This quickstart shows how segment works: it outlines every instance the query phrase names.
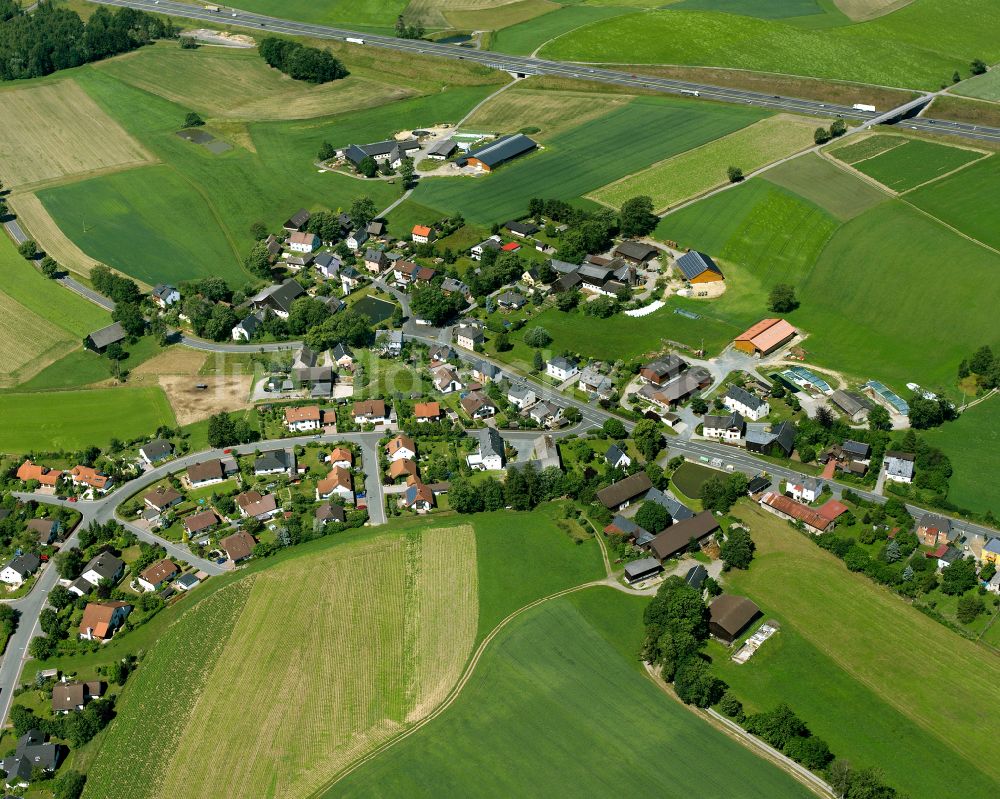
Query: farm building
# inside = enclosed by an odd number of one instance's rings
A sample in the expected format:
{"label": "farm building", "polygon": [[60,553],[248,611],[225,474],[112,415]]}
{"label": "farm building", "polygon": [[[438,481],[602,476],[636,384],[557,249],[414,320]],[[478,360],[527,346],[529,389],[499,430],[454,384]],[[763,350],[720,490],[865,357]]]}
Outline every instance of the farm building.
{"label": "farm building", "polygon": [[624,572],[625,580],[630,584],[653,577],[663,571],[663,568],[659,561],[652,557],[648,558],[643,558],[626,564]]}
{"label": "farm building", "polygon": [[687,364],[676,354],[670,353],[664,357],[651,362],[642,367],[639,374],[646,382],[660,387],[670,380],[676,377],[686,368]]}
{"label": "farm building", "polygon": [[504,226],[511,234],[523,238],[534,235],[539,232],[539,227],[532,222],[518,221],[508,221]]}
{"label": "farm building", "polygon": [[254,310],[261,312],[269,310],[280,318],[287,319],[291,309],[292,302],[306,293],[299,283],[293,279],[287,279],[282,284],[269,286],[250,298],[250,302]]}
{"label": "farm building", "polygon": [[786,457],[790,457],[794,448],[795,432],[795,427],[792,422],[787,420],[777,425],[772,425],[765,423],[752,423],[747,425],[745,434],[747,451],[771,455],[778,455],[782,454]]}
{"label": "farm building", "polygon": [[110,345],[125,341],[126,335],[120,323],[116,322],[88,335],[86,340],[89,347],[97,352],[103,353]]}
{"label": "farm building", "polygon": [[858,394],[837,389],[829,397],[834,406],[846,415],[851,422],[858,423],[863,422],[867,417],[869,411],[873,406],[870,400]]}
{"label": "farm building", "polygon": [[721,270],[715,263],[711,257],[706,254],[693,250],[685,253],[676,260],[676,266],[682,277],[690,284],[701,284],[725,280]]}
{"label": "farm building", "polygon": [[722,594],[714,599],[709,606],[709,628],[711,635],[717,638],[726,644],[730,644],[757,618],[761,615],[760,609],[749,598],[728,594]]}
{"label": "farm building", "polygon": [[734,340],[734,348],[750,355],[762,356],[769,354],[793,339],[798,331],[784,319],[764,319],[751,327]]}
{"label": "farm building", "polygon": [[759,503],[762,508],[781,518],[791,521],[799,521],[804,525],[807,531],[817,535],[827,531],[832,524],[832,520],[823,515],[814,509],[796,502],[788,497],[771,492],[767,492],[762,496]]}
{"label": "farm building", "polygon": [[402,159],[421,147],[416,139],[408,139],[403,141],[389,140],[361,145],[350,145],[341,152],[342,156],[356,167],[367,157],[373,158],[377,163],[388,161],[394,167],[398,166]]}
{"label": "farm building", "polygon": [[458,162],[459,166],[469,166],[482,171],[489,172],[506,162],[537,148],[537,143],[523,134],[518,133],[500,137],[489,144],[470,152]]}
{"label": "farm building", "polygon": [[710,511],[704,511],[692,517],[675,523],[654,537],[649,546],[651,554],[662,561],[686,549],[692,541],[700,541],[720,528],[714,514]]}
{"label": "farm building", "polygon": [[289,232],[293,232],[302,230],[311,218],[311,214],[305,209],[301,209],[283,223],[283,229]]}
{"label": "farm building", "polygon": [[620,510],[629,506],[632,502],[645,496],[653,486],[648,476],[643,470],[602,489],[597,492],[597,499],[608,508],[612,510]]}
{"label": "farm building", "polygon": [[695,514],[678,500],[654,487],[647,494],[645,498],[647,502],[654,502],[667,509],[673,524],[693,517]]}
{"label": "farm building", "polygon": [[429,148],[427,152],[427,157],[436,160],[445,160],[453,154],[457,147],[456,143],[451,139],[445,139],[436,143]]}
{"label": "farm building", "polygon": [[634,264],[643,264],[655,258],[659,255],[659,250],[654,246],[643,242],[631,241],[623,241],[614,251],[615,256],[622,258]]}

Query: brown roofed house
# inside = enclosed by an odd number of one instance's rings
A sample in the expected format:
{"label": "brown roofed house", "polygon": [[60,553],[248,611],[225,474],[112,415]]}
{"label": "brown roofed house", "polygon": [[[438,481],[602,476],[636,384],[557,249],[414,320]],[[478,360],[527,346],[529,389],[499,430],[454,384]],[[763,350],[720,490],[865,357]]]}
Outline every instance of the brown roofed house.
{"label": "brown roofed house", "polygon": [[401,458],[412,458],[416,453],[416,446],[413,440],[407,436],[400,434],[390,440],[386,446],[386,454],[390,460],[397,460]]}
{"label": "brown roofed house", "polygon": [[143,498],[144,503],[149,507],[160,512],[183,501],[183,497],[179,492],[168,486],[161,486],[156,489],[146,494]]}
{"label": "brown roofed house", "polygon": [[179,571],[178,567],[169,559],[163,559],[152,564],[140,573],[138,581],[145,591],[153,591],[157,590],[166,582],[175,576]]}
{"label": "brown roofed house", "polygon": [[356,423],[369,422],[383,422],[387,417],[385,400],[375,399],[355,402],[353,406],[353,413]]}
{"label": "brown roofed house", "polygon": [[328,476],[318,481],[316,490],[317,500],[327,499],[335,495],[339,496],[345,500],[354,502],[353,483],[350,471],[340,466],[334,466]]}
{"label": "brown roofed house", "polygon": [[87,702],[92,699],[100,698],[103,693],[103,685],[100,681],[80,682],[59,682],[52,689],[52,707],[53,713],[64,714],[83,709]]}
{"label": "brown roofed house", "polygon": [[249,557],[252,553],[254,547],[257,543],[253,536],[244,531],[239,531],[220,540],[219,545],[226,553],[229,559],[234,563],[239,562]]}
{"label": "brown roofed house", "polygon": [[761,611],[749,598],[730,594],[722,594],[714,599],[709,606],[709,629],[711,634],[725,643],[730,644],[757,618],[761,615]]}
{"label": "brown roofed house", "polygon": [[33,532],[37,533],[40,545],[48,545],[57,537],[59,526],[58,522],[48,519],[31,519],[26,524],[26,529]]}
{"label": "brown roofed house", "polygon": [[687,548],[692,540],[698,541],[719,529],[719,524],[711,511],[704,511],[694,516],[675,523],[654,537],[650,544],[650,550],[654,556],[662,561]]}
{"label": "brown roofed house", "polygon": [[278,510],[277,501],[274,494],[261,495],[258,491],[251,490],[237,495],[235,501],[243,517],[265,520],[276,514]]}
{"label": "brown roofed house", "polygon": [[34,480],[45,486],[52,487],[56,486],[63,472],[59,470],[54,470],[42,465],[35,464],[28,458],[17,470],[16,477],[23,482]]}
{"label": "brown roofed house", "polygon": [[190,484],[193,486],[208,484],[215,482],[221,482],[224,477],[224,470],[220,459],[216,458],[190,466],[187,470],[187,476]]}
{"label": "brown roofed house", "polygon": [[437,421],[441,416],[440,402],[432,401],[434,402],[418,403],[414,404],[414,415],[418,423],[423,422],[428,422]]}
{"label": "brown roofed house", "polygon": [[88,640],[97,640],[104,641],[110,639],[122,625],[132,609],[131,605],[125,602],[117,601],[95,603],[88,603],[84,611],[79,630],[80,638]]}
{"label": "brown roofed house", "polygon": [[412,476],[416,476],[418,472],[416,462],[411,459],[405,458],[391,462],[388,469],[388,475],[391,481],[395,481],[401,478]]}
{"label": "brown roofed house", "polygon": [[652,483],[645,471],[636,473],[597,492],[597,498],[608,508],[614,510],[626,507],[634,500],[643,496],[652,488]]}
{"label": "brown roofed house", "polygon": [[214,510],[209,509],[205,511],[188,516],[184,520],[184,527],[191,536],[209,529],[217,524],[219,520]]}
{"label": "brown roofed house", "polygon": [[330,453],[329,462],[334,465],[340,465],[348,468],[353,465],[353,453],[348,449],[344,447],[337,447]]}

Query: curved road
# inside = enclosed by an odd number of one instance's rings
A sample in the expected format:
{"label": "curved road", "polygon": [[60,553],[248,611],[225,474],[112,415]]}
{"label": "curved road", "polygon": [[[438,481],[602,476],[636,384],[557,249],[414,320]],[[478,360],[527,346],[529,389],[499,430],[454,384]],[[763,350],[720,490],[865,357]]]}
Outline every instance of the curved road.
{"label": "curved road", "polygon": [[[409,40],[278,18],[227,7],[219,11],[209,11],[204,6],[168,0],[93,0],[100,4],[129,7],[155,13],[266,32],[338,40],[359,39],[366,45],[413,53],[477,62],[489,67],[523,75],[548,75],[601,82],[674,94],[681,94],[724,102],[748,104],[775,110],[827,117],[841,116],[873,122],[889,121],[903,113],[897,109],[887,112],[858,111],[848,106],[666,78],[636,74],[614,69],[471,49],[421,40]],[[910,128],[983,140],[1000,141],[1000,129],[958,122],[920,118],[906,121]]]}

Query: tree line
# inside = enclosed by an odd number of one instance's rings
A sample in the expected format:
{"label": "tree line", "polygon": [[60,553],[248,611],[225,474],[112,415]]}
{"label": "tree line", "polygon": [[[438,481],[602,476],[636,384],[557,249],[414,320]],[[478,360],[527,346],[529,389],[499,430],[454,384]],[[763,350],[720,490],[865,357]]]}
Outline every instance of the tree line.
{"label": "tree line", "polygon": [[292,78],[316,84],[321,84],[346,77],[349,73],[342,63],[326,50],[305,46],[297,42],[275,37],[266,37],[260,43],[258,49],[261,56],[269,66],[277,69]]}
{"label": "tree line", "polygon": [[14,80],[38,77],[133,50],[157,39],[175,37],[177,33],[172,21],[129,8],[120,8],[114,11],[99,7],[85,24],[75,11],[42,0],[33,14],[26,14],[15,0],[0,0],[0,80]]}

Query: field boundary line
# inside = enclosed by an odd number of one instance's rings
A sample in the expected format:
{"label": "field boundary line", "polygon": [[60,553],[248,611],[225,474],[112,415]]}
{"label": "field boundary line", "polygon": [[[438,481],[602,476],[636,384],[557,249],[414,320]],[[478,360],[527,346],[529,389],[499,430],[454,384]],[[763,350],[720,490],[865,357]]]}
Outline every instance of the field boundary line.
{"label": "field boundary line", "polygon": [[761,758],[768,761],[791,776],[812,792],[827,799],[831,799],[836,796],[831,787],[817,775],[709,708],[703,709],[685,703],[678,697],[673,689],[657,675],[655,669],[648,663],[643,663],[643,670],[647,678],[668,697],[719,731],[731,738]]}
{"label": "field boundary line", "polygon": [[229,229],[224,223],[214,203],[204,189],[195,181],[176,168],[171,164],[166,165],[185,182],[189,184],[204,200],[210,211],[214,220],[226,239],[232,251],[238,266],[245,271],[239,249]]}
{"label": "field boundary line", "polygon": [[499,622],[484,638],[473,653],[461,676],[442,703],[429,714],[411,727],[378,746],[341,771],[325,784],[310,795],[309,799],[318,799],[339,782],[365,764],[383,753],[394,745],[413,734],[446,711],[458,698],[465,686],[471,678],[479,662],[489,645],[508,624],[525,612],[554,599],[592,587],[609,587],[605,581],[592,581],[564,589],[537,599],[515,610]]}
{"label": "field boundary line", "polygon": [[[900,193],[901,196],[907,194],[932,183],[948,177],[981,162],[992,154],[983,154],[981,157],[958,166],[950,171],[934,177]],[[980,152],[980,151],[969,148],[963,148],[971,152]]]}
{"label": "field boundary line", "polygon": [[1000,250],[997,249],[969,235],[958,229],[922,208],[912,203],[907,199],[901,196],[897,196],[898,200],[961,237],[988,250],[996,255],[1000,255]]}

